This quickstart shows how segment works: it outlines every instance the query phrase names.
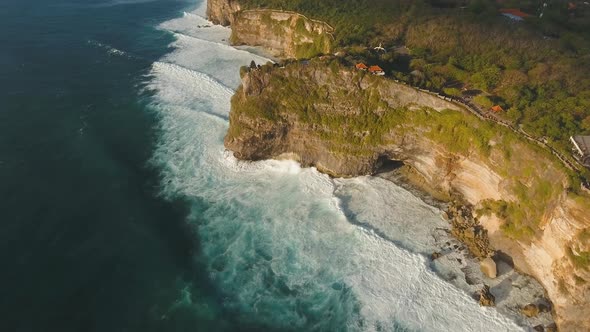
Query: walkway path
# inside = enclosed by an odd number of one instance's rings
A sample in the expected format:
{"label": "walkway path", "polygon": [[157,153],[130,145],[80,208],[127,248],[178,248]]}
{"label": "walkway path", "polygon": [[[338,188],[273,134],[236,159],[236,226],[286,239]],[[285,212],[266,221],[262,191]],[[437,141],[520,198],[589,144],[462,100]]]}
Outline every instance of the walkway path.
{"label": "walkway path", "polygon": [[[568,158],[552,147],[545,142],[527,133],[521,128],[517,128],[510,122],[500,119],[497,117],[482,109],[469,100],[464,98],[447,96],[427,90],[415,87],[413,87],[419,90],[436,96],[447,101],[450,101],[462,105],[471,113],[483,121],[491,121],[503,126],[513,131],[513,132],[542,147],[549,151],[560,160],[563,165],[569,169],[575,171],[580,177],[582,180],[581,172],[585,167],[577,160]],[[582,183],[586,188],[590,189],[590,183],[583,180]],[[394,81],[410,86],[412,86],[404,82],[394,79]]]}

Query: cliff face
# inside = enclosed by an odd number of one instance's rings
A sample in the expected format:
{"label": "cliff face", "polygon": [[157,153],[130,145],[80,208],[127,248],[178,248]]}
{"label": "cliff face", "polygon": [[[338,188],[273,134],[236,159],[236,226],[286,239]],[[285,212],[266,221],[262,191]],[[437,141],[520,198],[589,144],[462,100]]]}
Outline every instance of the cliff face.
{"label": "cliff face", "polygon": [[250,160],[285,157],[297,160],[304,166],[315,166],[321,171],[337,176],[352,176],[374,173],[385,159],[400,160],[417,171],[432,188],[473,205],[495,248],[511,255],[519,269],[535,277],[543,284],[553,302],[557,321],[562,331],[590,331],[590,198],[583,193],[575,194],[567,191],[570,181],[567,173],[551,155],[519,138],[504,128],[485,123],[463,111],[461,107],[434,96],[391,81],[343,67],[334,60],[330,62],[312,61],[309,65],[293,64],[283,69],[278,68],[253,71],[243,76],[243,83],[233,98],[230,125],[224,144],[239,158]]}
{"label": "cliff face", "polygon": [[325,54],[331,52],[333,38],[331,34],[333,30],[329,25],[323,22],[309,19],[302,15],[296,13],[267,10],[246,10],[238,13],[236,18],[232,24],[232,31],[231,42],[235,45],[243,44],[263,47],[270,51],[274,56],[284,58],[308,58],[320,54]]}
{"label": "cliff face", "polygon": [[241,8],[240,4],[234,0],[207,0],[207,8],[206,13],[209,20],[216,24],[227,26],[233,23],[235,18],[235,15]]}
{"label": "cliff face", "polygon": [[333,38],[333,28],[327,23],[311,19],[297,13],[275,10],[261,9],[244,10],[236,0],[209,0],[207,6],[207,14],[209,19],[216,24],[231,25],[232,33],[230,41],[233,45],[246,45],[263,47],[276,57],[285,58],[309,58],[319,54],[331,53]]}

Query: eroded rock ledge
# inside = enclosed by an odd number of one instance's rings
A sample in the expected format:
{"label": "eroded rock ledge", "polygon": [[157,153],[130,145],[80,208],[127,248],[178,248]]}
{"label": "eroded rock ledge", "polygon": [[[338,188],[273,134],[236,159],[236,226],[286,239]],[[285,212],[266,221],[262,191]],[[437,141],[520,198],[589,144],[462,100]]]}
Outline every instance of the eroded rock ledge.
{"label": "eroded rock ledge", "polygon": [[254,160],[288,157],[334,176],[353,176],[374,173],[385,160],[399,160],[416,171],[428,186],[450,197],[455,197],[473,206],[480,223],[488,233],[492,246],[512,256],[517,269],[533,276],[542,283],[554,305],[557,320],[561,330],[580,331],[590,329],[590,274],[585,257],[590,253],[590,198],[581,193],[574,193],[568,174],[553,157],[501,127],[479,121],[456,105],[410,87],[343,66],[336,58],[325,61],[315,60],[307,64],[295,63],[283,68],[264,67],[244,75],[242,85],[233,97],[229,130],[224,143],[239,159]]}
{"label": "eroded rock ledge", "polygon": [[286,11],[266,9],[245,9],[235,0],[209,0],[207,4],[207,16],[214,23],[224,25],[230,25],[232,30],[230,41],[232,45],[239,45],[260,46],[276,57],[285,58],[308,58],[320,54],[331,53],[333,41],[333,28],[327,23],[309,18],[298,13]]}

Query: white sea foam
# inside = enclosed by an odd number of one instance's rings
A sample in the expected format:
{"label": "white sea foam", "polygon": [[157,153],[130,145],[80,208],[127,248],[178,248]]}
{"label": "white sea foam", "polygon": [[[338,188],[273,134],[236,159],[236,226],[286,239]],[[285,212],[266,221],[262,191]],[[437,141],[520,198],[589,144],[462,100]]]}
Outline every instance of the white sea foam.
{"label": "white sea foam", "polygon": [[210,43],[219,36],[213,28],[195,28],[194,23],[200,20],[191,14],[161,25],[178,33],[174,52],[153,65],[149,87],[155,91],[154,106],[161,115],[161,138],[153,160],[163,168],[164,195],[180,196],[196,202],[189,220],[198,230],[203,253],[209,262],[211,280],[227,294],[225,306],[243,314],[239,319],[260,321],[277,327],[308,329],[341,330],[502,331],[520,330],[517,325],[493,309],[481,307],[464,292],[441,279],[428,267],[423,255],[432,241],[430,229],[445,224],[437,210],[426,205],[404,190],[382,180],[367,177],[344,180],[334,180],[312,168],[304,169],[292,161],[242,162],[223,149],[223,137],[228,127],[227,119],[231,89],[237,86],[237,72],[240,65],[246,64],[255,56],[220,43]]}
{"label": "white sea foam", "polygon": [[239,65],[236,69],[236,63],[243,65],[247,65],[253,60],[257,63],[265,63],[271,60],[253,54],[245,51],[235,49],[230,46],[211,41],[209,39],[196,36],[175,33],[176,40],[172,45],[176,50],[165,56],[163,61],[177,64],[186,68],[201,72],[215,78],[227,86],[233,89],[237,88],[240,82],[239,71]]}
{"label": "white sea foam", "polygon": [[180,34],[188,35],[199,38],[206,38],[207,40],[215,42],[219,44],[227,45],[229,36],[231,32],[229,28],[218,25],[216,25],[197,14],[184,12],[183,16],[160,24],[160,28]]}
{"label": "white sea foam", "polygon": [[127,52],[118,49],[110,45],[102,43],[98,41],[94,40],[88,40],[88,44],[96,47],[101,48],[107,51],[107,53],[114,56],[131,57]]}

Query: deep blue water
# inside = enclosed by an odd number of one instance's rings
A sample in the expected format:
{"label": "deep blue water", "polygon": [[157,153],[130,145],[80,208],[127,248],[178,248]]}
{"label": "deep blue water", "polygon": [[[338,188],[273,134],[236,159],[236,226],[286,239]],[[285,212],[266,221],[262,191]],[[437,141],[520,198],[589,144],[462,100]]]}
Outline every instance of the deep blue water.
{"label": "deep blue water", "polygon": [[[147,96],[142,91],[142,82],[152,63],[167,52],[172,35],[154,28],[158,23],[179,15],[191,2],[163,0],[118,5],[112,1],[3,0],[0,4],[0,252],[2,266],[0,276],[0,331],[183,331],[208,330],[207,326],[225,326],[232,330],[231,315],[220,312],[220,299],[199,266],[199,245],[183,221],[187,212],[184,202],[170,202],[158,198],[158,170],[148,166],[157,135],[157,118],[146,106]],[[203,310],[182,310],[175,306],[182,297],[183,290],[190,289],[192,300],[205,303]],[[129,56],[112,56],[113,48],[124,49]]]}

